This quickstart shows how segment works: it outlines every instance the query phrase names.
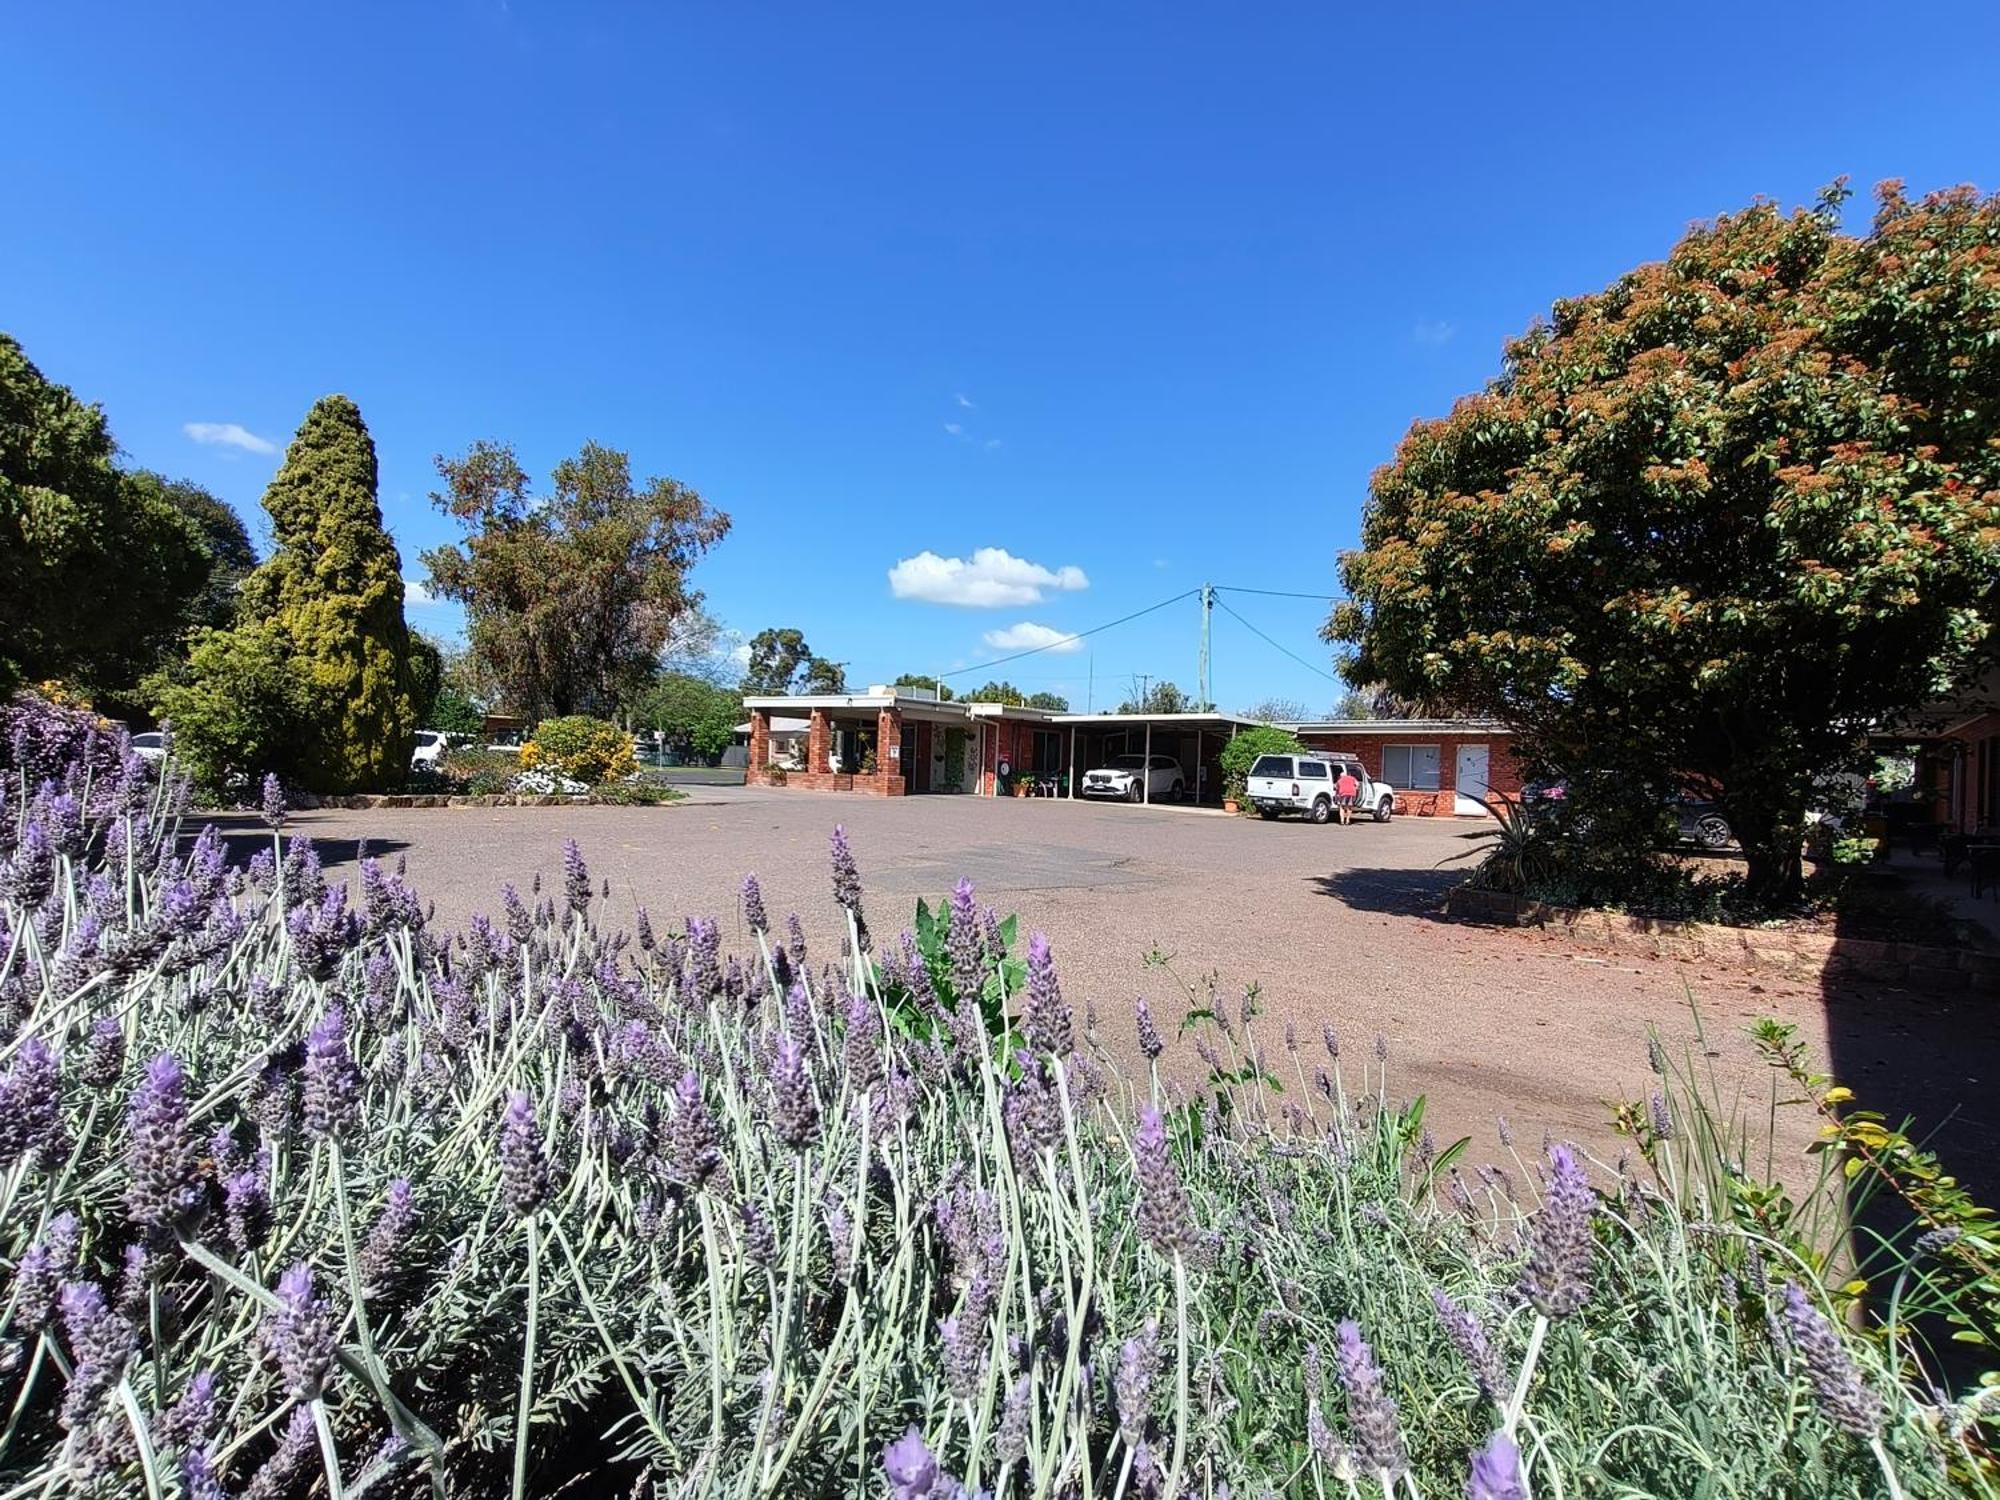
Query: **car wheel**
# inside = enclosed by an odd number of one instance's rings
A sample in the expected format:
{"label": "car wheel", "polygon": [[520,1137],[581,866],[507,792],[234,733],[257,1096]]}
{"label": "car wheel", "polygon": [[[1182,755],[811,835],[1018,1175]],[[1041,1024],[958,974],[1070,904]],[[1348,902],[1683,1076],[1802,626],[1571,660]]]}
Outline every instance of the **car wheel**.
{"label": "car wheel", "polygon": [[1716,850],[1726,848],[1734,842],[1733,833],[1725,817],[1717,813],[1708,813],[1695,820],[1694,829],[1695,841],[1704,849]]}
{"label": "car wheel", "polygon": [[1266,821],[1275,820],[1278,815],[1276,809],[1264,808],[1257,808],[1259,818]]}
{"label": "car wheel", "polygon": [[1178,803],[1182,801],[1185,794],[1183,782],[1177,779],[1171,785],[1168,795],[1168,800],[1173,803]]}
{"label": "car wheel", "polygon": [[1313,803],[1310,813],[1310,820],[1315,824],[1326,824],[1331,818],[1331,806],[1328,798],[1320,797]]}
{"label": "car wheel", "polygon": [[1384,797],[1376,805],[1373,816],[1376,823],[1387,823],[1391,820],[1393,813],[1393,799],[1389,797]]}
{"label": "car wheel", "polygon": [[1127,796],[1128,802],[1139,803],[1143,797],[1143,783],[1135,780],[1129,788]]}

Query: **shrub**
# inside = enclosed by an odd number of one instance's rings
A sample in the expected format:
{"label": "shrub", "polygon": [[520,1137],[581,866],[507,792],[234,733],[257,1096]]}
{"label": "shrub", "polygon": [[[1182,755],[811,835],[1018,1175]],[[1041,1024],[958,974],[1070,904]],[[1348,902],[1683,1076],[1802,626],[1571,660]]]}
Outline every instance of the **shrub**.
{"label": "shrub", "polygon": [[150,680],[147,685],[155,713],[174,726],[177,754],[199,786],[213,793],[233,784],[240,789],[267,770],[294,784],[302,781],[309,730],[321,714],[319,704],[280,630],[267,625],[250,624],[229,630],[206,630],[196,634],[187,662]]}
{"label": "shrub", "polygon": [[73,764],[84,764],[94,775],[115,772],[125,756],[121,732],[81,704],[59,701],[60,689],[45,684],[39,691],[19,693],[0,707],[0,767],[20,772],[30,787],[50,777],[59,777]]}
{"label": "shrub", "polygon": [[1224,797],[1241,802],[1244,797],[1249,769],[1258,757],[1265,754],[1299,754],[1305,750],[1303,742],[1290,731],[1268,726],[1259,726],[1239,733],[1226,742],[1218,758],[1224,778]]}
{"label": "shrub", "polygon": [[590,716],[574,715],[542,720],[520,750],[519,765],[523,771],[543,771],[590,785],[630,776],[637,766],[630,736],[616,725]]}
{"label": "shrub", "polygon": [[593,789],[593,795],[598,801],[614,805],[648,806],[668,804],[686,799],[685,792],[661,778],[641,771],[629,779],[606,783]]}
{"label": "shrub", "polygon": [[[1838,1197],[1783,1194],[1745,1174],[1752,1143],[1662,1070],[1658,1099],[1622,1112],[1637,1170],[1601,1171],[1558,1144],[1531,1191],[1510,1171],[1460,1172],[1463,1142],[1438,1148],[1375,1057],[1276,1049],[1254,1007],[1196,991],[1188,1014],[1210,1081],[1182,1103],[1149,1070],[1120,1085],[1094,1023],[1071,1015],[1049,949],[958,890],[899,939],[870,933],[852,852],[836,831],[832,885],[843,935],[819,965],[796,923],[775,929],[753,879],[734,901],[751,950],[729,956],[716,920],[609,935],[581,852],[568,845],[559,892],[456,935],[435,930],[404,878],[364,860],[353,905],[298,837],[233,870],[213,830],[180,847],[167,799],[112,781],[82,803],[53,790],[7,807],[0,921],[37,939],[10,950],[0,1257],[16,1269],[0,1314],[11,1414],[1,1466],[20,1493],[216,1493],[308,1493],[424,1493],[537,1495],[769,1493],[958,1493],[1063,1493],[1378,1493],[1383,1468],[1430,1497],[1460,1493],[1473,1449],[1512,1486],[1517,1447],[1535,1494],[1877,1494],[1891,1469],[1911,1496],[1940,1496],[1984,1462],[1963,1414],[1935,1405],[1905,1326],[1891,1343],[1910,1380],[1847,1329],[1817,1279],[1847,1224],[1811,1225]],[[1968,1247],[1991,1232],[1962,1202],[1931,1195]],[[1141,1052],[1157,1062],[1164,1043],[1143,1004],[1133,1019]],[[1877,1138],[1847,1114],[1855,1151]]]}

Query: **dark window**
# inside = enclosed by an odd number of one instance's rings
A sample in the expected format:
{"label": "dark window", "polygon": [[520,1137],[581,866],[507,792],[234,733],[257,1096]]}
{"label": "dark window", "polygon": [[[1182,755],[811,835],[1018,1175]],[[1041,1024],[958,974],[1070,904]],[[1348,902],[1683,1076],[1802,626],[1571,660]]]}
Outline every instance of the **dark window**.
{"label": "dark window", "polygon": [[1300,760],[1298,767],[1298,775],[1303,779],[1312,779],[1327,780],[1329,775],[1328,769],[1325,763],[1311,760]]}
{"label": "dark window", "polygon": [[1277,755],[1266,755],[1259,758],[1252,767],[1249,775],[1258,777],[1289,778],[1293,773],[1293,760],[1291,756]]}

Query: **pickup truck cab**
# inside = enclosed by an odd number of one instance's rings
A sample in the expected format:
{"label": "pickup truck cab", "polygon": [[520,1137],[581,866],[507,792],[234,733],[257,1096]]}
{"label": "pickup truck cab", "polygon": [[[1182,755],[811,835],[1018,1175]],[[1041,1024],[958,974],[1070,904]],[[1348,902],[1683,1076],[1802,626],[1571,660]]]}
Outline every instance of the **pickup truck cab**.
{"label": "pickup truck cab", "polygon": [[1269,754],[1258,757],[1247,777],[1246,794],[1260,816],[1268,820],[1285,813],[1299,813],[1315,823],[1330,822],[1335,810],[1335,788],[1343,770],[1352,774],[1359,787],[1354,802],[1355,816],[1368,815],[1378,822],[1388,822],[1394,813],[1395,790],[1385,783],[1373,781],[1359,761],[1347,756]]}

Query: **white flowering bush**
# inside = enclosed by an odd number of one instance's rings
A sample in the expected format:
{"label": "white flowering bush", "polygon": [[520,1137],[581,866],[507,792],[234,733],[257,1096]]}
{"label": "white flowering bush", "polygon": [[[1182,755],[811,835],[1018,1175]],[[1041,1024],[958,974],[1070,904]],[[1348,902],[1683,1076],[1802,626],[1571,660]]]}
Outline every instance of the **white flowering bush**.
{"label": "white flowering bush", "polygon": [[356,891],[329,882],[271,790],[269,839],[177,838],[179,794],[131,757],[13,791],[0,816],[0,1484],[0,1500],[37,1496],[1074,1495],[1934,1495],[1991,1484],[1977,1427],[1832,1321],[1812,1263],[1739,1176],[1695,1170],[1743,1147],[1669,1085],[1635,1128],[1638,1162],[1613,1173],[1563,1143],[1474,1173],[1393,1093],[1385,1043],[1354,1060],[1337,1038],[1265,1037],[1254,1008],[1198,994],[1186,1020],[1210,1082],[1185,1098],[1161,1082],[1166,1042],[1143,1000],[1131,1018],[1146,1071],[1120,1079],[1091,1006],[1074,1015],[1047,942],[1019,937],[964,884],[895,939],[870,931],[853,854],[834,832],[835,950],[810,950],[798,916],[776,927],[747,878],[728,918],[605,933],[582,853],[569,847],[560,890],[501,893],[501,917],[441,932],[402,873],[364,858]]}

